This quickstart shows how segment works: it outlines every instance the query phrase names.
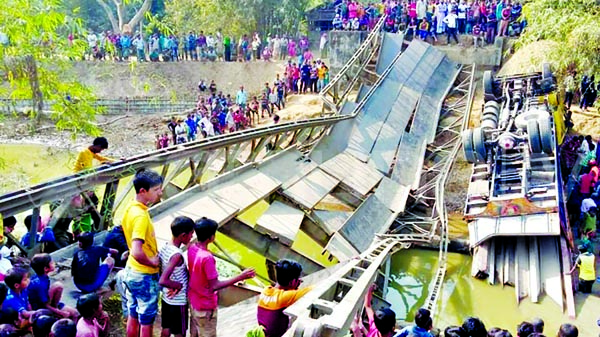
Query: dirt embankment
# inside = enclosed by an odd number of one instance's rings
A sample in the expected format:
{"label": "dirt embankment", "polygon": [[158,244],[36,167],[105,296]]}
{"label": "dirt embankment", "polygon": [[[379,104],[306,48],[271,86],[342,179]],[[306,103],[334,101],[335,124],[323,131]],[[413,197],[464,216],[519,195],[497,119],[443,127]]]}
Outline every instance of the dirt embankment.
{"label": "dirt embankment", "polygon": [[230,62],[194,62],[190,61],[159,63],[121,63],[97,61],[82,61],[75,64],[73,70],[82,83],[92,88],[98,97],[115,99],[129,97],[142,97],[163,98],[177,100],[196,100],[198,93],[197,85],[200,80],[204,80],[208,83],[214,79],[218,89],[226,93],[235,94],[240,85],[244,85],[247,91],[251,93],[258,93],[266,82],[273,82],[277,73],[283,76],[284,68],[284,62],[265,62],[261,61],[244,63]]}

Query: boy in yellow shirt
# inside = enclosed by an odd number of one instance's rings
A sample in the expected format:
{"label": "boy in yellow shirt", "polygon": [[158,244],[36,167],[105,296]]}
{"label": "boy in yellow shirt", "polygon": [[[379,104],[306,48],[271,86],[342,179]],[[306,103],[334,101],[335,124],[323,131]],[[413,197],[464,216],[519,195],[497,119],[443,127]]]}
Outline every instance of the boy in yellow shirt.
{"label": "boy in yellow shirt", "polygon": [[149,170],[145,170],[137,173],[133,181],[136,194],[135,200],[128,206],[123,217],[122,226],[124,234],[130,253],[125,270],[124,282],[126,286],[127,304],[129,314],[127,324],[127,337],[151,337],[154,320],[158,310],[159,284],[159,261],[157,245],[154,228],[148,210],[148,206],[159,201],[162,195],[162,177],[156,172]]}
{"label": "boy in yellow shirt", "polygon": [[93,160],[94,158],[102,164],[107,163],[114,161],[113,159],[101,156],[99,153],[108,148],[108,140],[104,137],[98,137],[94,139],[93,144],[79,153],[75,164],[73,169],[75,173],[92,168]]}

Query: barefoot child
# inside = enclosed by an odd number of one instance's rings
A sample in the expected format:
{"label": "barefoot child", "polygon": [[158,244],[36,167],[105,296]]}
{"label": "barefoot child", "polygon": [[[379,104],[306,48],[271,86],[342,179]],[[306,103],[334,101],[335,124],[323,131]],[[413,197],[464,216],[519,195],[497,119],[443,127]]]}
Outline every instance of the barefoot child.
{"label": "barefoot child", "polygon": [[166,243],[159,251],[159,255],[162,273],[158,284],[163,287],[161,298],[162,337],[168,337],[172,335],[179,337],[186,335],[188,318],[187,292],[188,286],[188,272],[180,246],[189,244],[194,232],[194,221],[188,217],[182,216],[176,217],[171,225],[172,238],[171,241]]}
{"label": "barefoot child", "polygon": [[209,243],[214,242],[218,224],[213,220],[205,218],[200,218],[195,225],[195,231],[198,242],[190,246],[188,252],[188,266],[190,274],[189,290],[188,294],[191,306],[190,329],[192,337],[216,337],[218,296],[217,291],[230,286],[240,281],[252,278],[256,275],[254,269],[247,269],[237,276],[223,281],[219,280],[214,257],[208,248]]}

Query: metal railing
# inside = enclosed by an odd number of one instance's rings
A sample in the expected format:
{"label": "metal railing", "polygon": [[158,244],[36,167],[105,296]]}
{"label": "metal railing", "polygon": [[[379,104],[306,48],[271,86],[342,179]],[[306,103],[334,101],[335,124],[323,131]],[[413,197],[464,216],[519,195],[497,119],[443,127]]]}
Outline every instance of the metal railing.
{"label": "metal railing", "polygon": [[[387,16],[383,15],[363,42],[350,59],[325,87],[320,91],[320,96],[327,107],[335,114],[339,113],[339,109],[344,100],[354,86],[363,69],[369,64],[375,54],[379,52],[380,43],[382,39],[381,30]],[[345,87],[341,87],[343,81]],[[340,95],[340,89],[342,92]]]}
{"label": "metal railing", "polygon": [[[131,177],[141,168],[155,168],[163,175],[165,192],[163,198],[168,198],[203,182],[206,173],[210,170],[218,176],[243,165],[259,161],[289,147],[296,146],[305,150],[313,146],[320,137],[333,125],[341,121],[353,118],[355,115],[317,118],[246,130],[182,144],[132,157],[127,159],[15,191],[0,196],[0,213],[4,218],[27,211],[39,214],[40,208],[44,205],[80,194],[104,186],[104,195],[97,210],[101,218],[100,231],[110,224],[117,209],[133,187],[130,181],[125,184],[120,182]],[[33,216],[31,232],[37,233],[37,218]],[[21,246],[28,254],[32,251]],[[210,163],[222,163],[216,167]]]}
{"label": "metal railing", "polygon": [[[101,110],[106,114],[151,114],[184,112],[195,108],[197,102],[191,101],[176,101],[168,99],[148,98],[125,98],[116,99],[97,99],[91,103],[96,110]],[[5,113],[24,112],[32,109],[33,104],[32,100],[24,99],[0,99],[0,113]],[[51,111],[54,102],[50,101],[44,101],[43,111]]]}

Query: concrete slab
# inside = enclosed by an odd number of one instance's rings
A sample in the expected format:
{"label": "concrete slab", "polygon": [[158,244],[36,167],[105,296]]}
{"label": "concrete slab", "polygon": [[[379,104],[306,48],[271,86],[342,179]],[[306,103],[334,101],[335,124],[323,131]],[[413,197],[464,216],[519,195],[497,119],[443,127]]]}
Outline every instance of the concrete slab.
{"label": "concrete slab", "polygon": [[321,168],[338,179],[344,184],[361,195],[364,196],[376,186],[383,176],[376,168],[359,160],[348,153],[341,153],[319,166]]}
{"label": "concrete slab", "polygon": [[342,235],[354,248],[360,252],[364,252],[370,245],[375,234],[383,232],[390,226],[396,215],[374,195],[370,195],[356,210],[340,229],[338,233]]}
{"label": "concrete slab", "polygon": [[406,186],[403,186],[388,178],[384,176],[381,182],[375,191],[375,197],[392,211],[396,213],[400,213],[404,211],[410,190],[410,188]]}
{"label": "concrete slab", "polygon": [[319,168],[315,168],[306,176],[294,184],[283,191],[283,194],[295,201],[307,209],[312,209],[315,205],[335,188],[339,182],[339,180],[329,175]]}
{"label": "concrete slab", "polygon": [[315,210],[313,212],[313,218],[317,223],[328,235],[332,235],[339,230],[352,213],[352,212],[335,211]]}
{"label": "concrete slab", "polygon": [[261,172],[277,181],[281,184],[281,188],[285,189],[292,185],[312,171],[318,165],[309,158],[304,156],[301,152],[294,148],[290,148],[285,150],[259,165],[257,169]]}
{"label": "concrete slab", "polygon": [[328,252],[339,260],[344,261],[351,259],[356,256],[360,254],[358,250],[351,244],[339,233],[335,233],[331,238],[323,250],[328,251]]}
{"label": "concrete slab", "polygon": [[304,217],[304,212],[279,201],[276,201],[271,204],[267,210],[257,221],[254,229],[260,233],[267,234],[274,238],[278,238],[279,241],[288,246],[292,245],[300,228],[300,226]]}

